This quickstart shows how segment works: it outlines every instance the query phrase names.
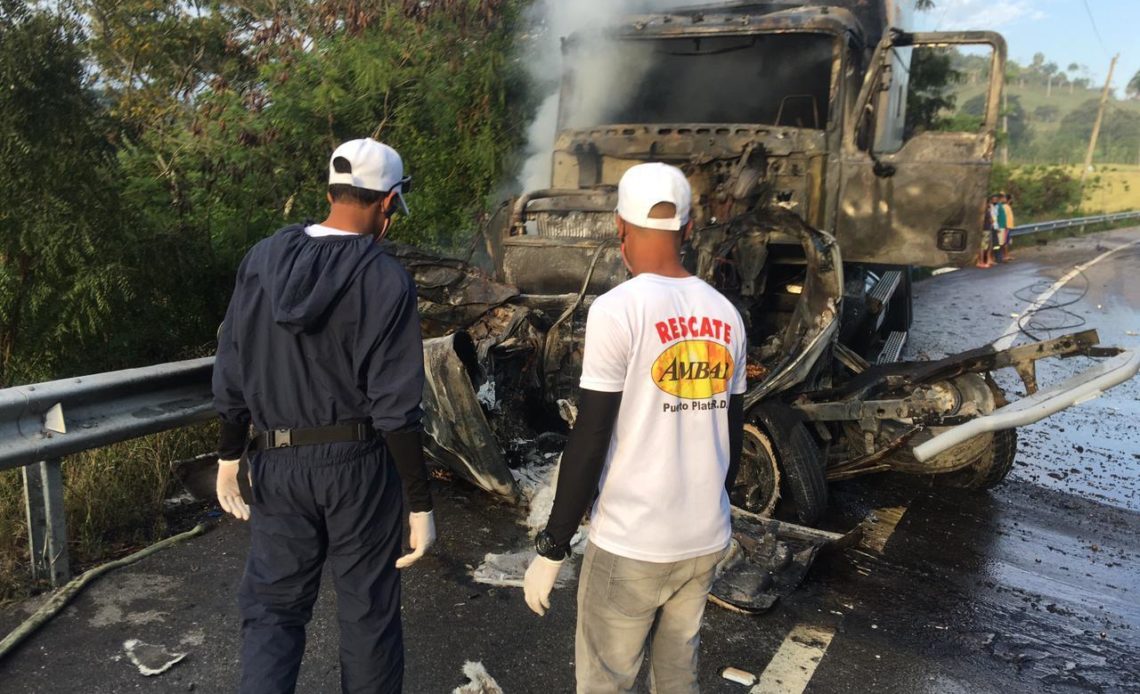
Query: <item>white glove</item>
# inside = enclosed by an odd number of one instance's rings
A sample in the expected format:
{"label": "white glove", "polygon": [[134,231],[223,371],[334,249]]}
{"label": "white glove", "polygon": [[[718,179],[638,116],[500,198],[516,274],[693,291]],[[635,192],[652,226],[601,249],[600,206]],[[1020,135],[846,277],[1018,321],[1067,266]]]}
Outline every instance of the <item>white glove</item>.
{"label": "white glove", "polygon": [[414,512],[409,514],[409,524],[410,528],[409,545],[412,551],[398,559],[396,563],[396,569],[402,569],[410,566],[423,556],[429,547],[435,542],[436,534],[433,512]]}
{"label": "white glove", "polygon": [[250,520],[250,511],[249,507],[242,498],[237,476],[239,468],[239,460],[219,460],[216,487],[217,496],[222,509],[236,518],[243,520]]}
{"label": "white glove", "polygon": [[544,616],[545,612],[550,608],[550,595],[563,562],[559,561],[555,562],[538,554],[531,563],[524,576],[524,594],[526,602],[530,609],[540,616]]}

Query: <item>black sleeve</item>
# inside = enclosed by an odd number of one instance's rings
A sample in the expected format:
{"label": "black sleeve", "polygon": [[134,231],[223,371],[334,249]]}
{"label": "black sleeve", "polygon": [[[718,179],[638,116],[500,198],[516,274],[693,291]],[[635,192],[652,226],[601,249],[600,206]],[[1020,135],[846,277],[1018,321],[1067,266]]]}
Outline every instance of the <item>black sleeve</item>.
{"label": "black sleeve", "polygon": [[742,451],[744,418],[743,395],[730,395],[728,414],[729,438],[729,466],[725,482],[725,488],[731,494],[739,469]]}
{"label": "black sleeve", "polygon": [[218,447],[219,457],[226,460],[237,459],[244,453],[248,437],[250,413],[244,397],[239,350],[233,328],[241,284],[243,262],[238,271],[238,280],[224,319],[218,333],[218,345],[212,377],[212,388],[215,408],[219,415],[221,422]]}
{"label": "black sleeve", "polygon": [[223,419],[220,428],[218,448],[218,457],[222,460],[237,460],[245,453],[249,438],[249,425],[228,422]]}
{"label": "black sleeve", "polygon": [[555,498],[546,529],[556,545],[568,544],[576,531],[586,510],[596,491],[605,460],[621,401],[622,392],[604,392],[581,389],[578,407],[579,413],[563,454],[559,471]]}
{"label": "black sleeve", "polygon": [[387,446],[399,473],[412,512],[427,512],[433,509],[429,483],[429,478],[424,460],[420,431],[416,429],[385,433]]}

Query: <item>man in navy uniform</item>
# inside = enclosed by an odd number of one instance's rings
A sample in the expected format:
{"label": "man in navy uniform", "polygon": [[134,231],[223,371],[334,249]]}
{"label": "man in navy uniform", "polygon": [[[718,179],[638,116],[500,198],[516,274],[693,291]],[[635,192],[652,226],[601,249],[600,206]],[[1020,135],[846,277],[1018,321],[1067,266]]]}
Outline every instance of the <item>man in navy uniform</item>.
{"label": "man in navy uniform", "polygon": [[[251,525],[251,545],[239,592],[242,632],[240,691],[244,694],[293,693],[305,644],[305,631],[318,593],[322,567],[328,560],[337,594],[342,692],[400,692],[404,665],[400,610],[400,570],[417,560],[435,540],[432,504],[420,439],[424,376],[421,333],[414,283],[402,266],[378,246],[398,208],[407,211],[404,196],[410,182],[397,151],[370,138],[342,143],[330,160],[328,196],[331,210],[324,222],[290,225],[254,246],[239,266],[233,295],[221,329],[213,380],[215,406],[221,418],[217,493],[223,509]],[[244,503],[237,482],[238,462],[248,446],[252,503]],[[404,494],[410,507],[410,554],[400,557]]]}

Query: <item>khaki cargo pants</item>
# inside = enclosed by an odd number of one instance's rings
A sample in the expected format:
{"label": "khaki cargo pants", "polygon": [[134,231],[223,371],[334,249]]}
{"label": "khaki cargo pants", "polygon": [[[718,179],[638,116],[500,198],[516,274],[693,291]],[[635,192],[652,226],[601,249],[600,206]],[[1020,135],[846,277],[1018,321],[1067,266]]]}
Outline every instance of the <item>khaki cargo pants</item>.
{"label": "khaki cargo pants", "polygon": [[650,660],[650,689],[657,694],[698,692],[697,676],[699,633],[708,594],[714,578],[715,568],[725,550],[691,559],[668,563],[645,562],[617,556],[589,543],[586,550],[579,583],[576,641],[576,678],[578,694],[604,694],[634,691],[635,681],[647,649]]}

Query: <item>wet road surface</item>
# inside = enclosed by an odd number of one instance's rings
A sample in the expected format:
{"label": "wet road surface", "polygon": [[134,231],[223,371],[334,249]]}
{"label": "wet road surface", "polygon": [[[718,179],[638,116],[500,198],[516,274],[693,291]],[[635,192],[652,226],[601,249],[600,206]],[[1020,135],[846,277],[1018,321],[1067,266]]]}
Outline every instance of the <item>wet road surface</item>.
{"label": "wet road surface", "polygon": [[[829,525],[842,529],[869,515],[877,521],[859,546],[820,558],[802,589],[761,617],[747,617],[709,606],[701,646],[702,691],[749,692],[718,675],[728,665],[758,674],[763,692],[1140,692],[1140,384],[1134,379],[1098,400],[1022,430],[1016,467],[1007,484],[983,494],[934,486],[928,480],[887,475],[833,485]],[[234,596],[248,538],[243,525],[225,520],[212,533],[103,578],[0,665],[0,692],[232,692],[236,681],[238,630]],[[435,484],[440,541],[433,553],[404,574],[404,607],[408,692],[447,692],[466,681],[460,672],[465,660],[480,661],[508,694],[573,691],[574,587],[556,590],[551,613],[541,620],[528,611],[518,589],[477,585],[469,576],[486,552],[505,552],[527,545],[522,512],[456,482]],[[957,271],[915,284],[915,327],[908,353],[934,357],[993,341],[1005,334],[1031,298],[1078,263],[1140,238],[1138,229],[1051,243],[1041,249],[1022,242],[1015,263],[998,269]],[[1042,337],[1060,335],[1041,328],[1080,321],[1101,331],[1102,343],[1140,347],[1140,248],[1138,244],[1098,262],[1081,277],[1053,297],[1075,315],[1046,310],[1034,317],[1032,331]],[[318,602],[298,692],[337,690],[335,599],[330,590]],[[126,659],[122,642],[134,638],[190,654],[164,675],[144,679]],[[1075,359],[1039,371],[1044,384],[1088,365]],[[0,614],[0,626],[12,626],[32,604]],[[1019,393],[1016,377],[1002,378],[1002,386]]]}

